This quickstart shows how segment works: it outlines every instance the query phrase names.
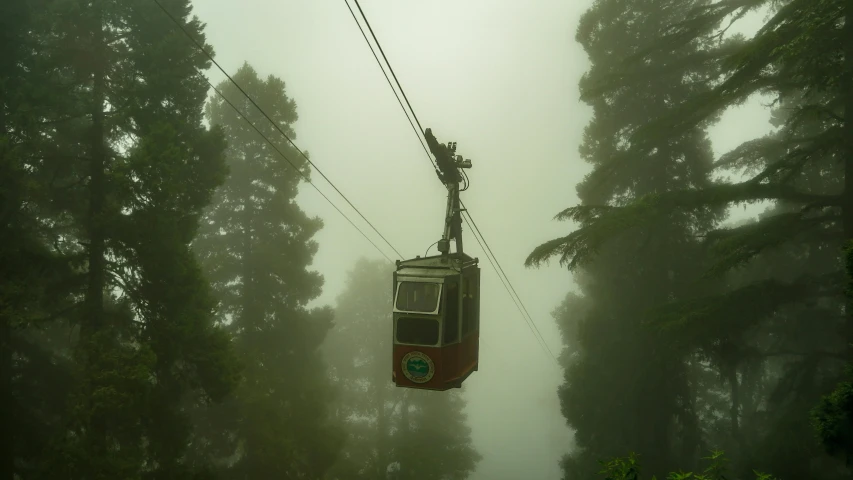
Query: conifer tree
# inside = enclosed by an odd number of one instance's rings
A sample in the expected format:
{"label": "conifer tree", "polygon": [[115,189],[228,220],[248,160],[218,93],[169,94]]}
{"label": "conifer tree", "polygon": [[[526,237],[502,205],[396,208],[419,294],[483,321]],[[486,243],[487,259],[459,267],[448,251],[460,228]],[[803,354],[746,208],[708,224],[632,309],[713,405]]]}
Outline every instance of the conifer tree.
{"label": "conifer tree", "polygon": [[[641,455],[650,474],[664,475],[672,463],[694,458],[699,446],[696,416],[687,378],[687,367],[682,354],[643,327],[640,312],[667,299],[688,297],[696,286],[683,280],[693,276],[699,251],[693,235],[711,228],[720,212],[711,210],[695,215],[671,215],[620,236],[611,236],[595,260],[578,268],[583,297],[569,298],[562,311],[584,311],[582,318],[557,317],[574,324],[562,324],[564,335],[577,347],[567,362],[565,382],[559,392],[564,412],[575,434],[578,450],[563,461],[565,479],[588,478],[598,472],[597,460],[635,451]],[[701,44],[686,44],[667,52],[656,52],[643,63],[628,63],[658,31],[678,20],[701,1],[678,2],[599,0],[582,16],[576,37],[589,55],[592,66],[580,82],[581,99],[593,107],[593,119],[587,127],[580,151],[582,158],[593,165],[593,171],[576,187],[582,205],[559,214],[559,218],[585,222],[642,196],[708,184],[712,155],[703,124],[655,144],[646,154],[618,164],[630,148],[632,134],[671,106],[708,90],[702,80],[714,72],[713,60],[696,54]],[[528,266],[553,255],[556,246],[571,245],[571,236],[545,244],[530,255]]]}
{"label": "conifer tree", "polygon": [[[808,412],[822,393],[829,393],[843,371],[843,361],[849,354],[851,316],[843,291],[842,246],[849,238],[849,169],[852,148],[845,114],[853,109],[851,88],[853,29],[846,20],[851,12],[849,4],[838,0],[769,2],[760,0],[740,2],[719,1],[697,4],[647,38],[647,47],[632,58],[630,65],[653,65],[655,57],[693,45],[704,45],[695,57],[717,58],[716,74],[702,81],[708,88],[673,102],[633,132],[623,155],[615,156],[610,173],[631,169],[630,159],[646,157],[660,145],[707,124],[728,107],[739,104],[757,92],[773,95],[775,133],[744,143],[715,162],[715,169],[746,172],[750,180],[734,183],[723,181],[662,192],[649,192],[622,205],[571,210],[584,225],[570,236],[542,246],[530,260],[557,254],[573,266],[598,261],[590,254],[605,253],[619,238],[673,215],[693,216],[741,202],[770,201],[774,203],[757,222],[746,222],[709,231],[702,240],[706,261],[700,272],[714,276],[722,282],[689,298],[670,298],[642,314],[650,330],[657,331],[672,347],[699,356],[700,364],[692,363],[692,396],[705,413],[699,418],[703,440],[710,448],[728,443],[740,475],[753,468],[801,478],[840,478],[839,466],[823,457],[808,427]],[[735,19],[762,6],[770,7],[770,18],[752,39],[718,42],[724,20]],[[621,74],[602,86],[602,91],[618,91],[630,77]],[[842,383],[835,397],[822,404],[825,413],[844,396]],[[830,430],[820,430],[827,445],[838,442]]]}
{"label": "conifer tree", "polygon": [[[3,269],[23,265],[22,276],[2,279],[29,283],[21,320],[39,328],[16,336],[18,380],[11,392],[19,403],[46,395],[52,402],[29,404],[16,429],[19,453],[15,463],[37,478],[173,478],[191,474],[182,463],[187,438],[181,404],[189,396],[220,397],[235,383],[229,339],[215,324],[206,284],[188,249],[200,212],[224,174],[222,136],[201,124],[207,85],[201,74],[208,61],[151,1],[77,3],[69,0],[30,1],[11,3],[26,14],[12,41],[24,55],[10,63],[18,72],[4,69],[4,91],[3,113],[14,112],[12,127],[4,130],[16,148],[2,160],[12,173],[4,179],[26,188],[5,190],[4,204],[15,217],[14,228],[2,243],[18,255],[14,263],[3,262]],[[74,347],[70,352],[50,325],[34,323],[36,319],[71,322]],[[188,0],[162,1],[174,16],[186,22],[190,10]],[[203,40],[200,22],[189,22],[189,31]],[[5,287],[1,304],[16,300]],[[57,379],[70,375],[70,385]]]}
{"label": "conifer tree", "polygon": [[[226,437],[215,442],[227,457],[235,456],[222,473],[223,478],[243,479],[266,478],[320,478],[335,460],[342,438],[331,420],[328,406],[333,394],[319,348],[332,324],[333,314],[330,308],[307,308],[308,302],[320,295],[324,278],[317,272],[308,269],[319,246],[313,237],[322,227],[321,219],[308,217],[295,201],[302,176],[220,97],[212,97],[207,112],[210,123],[223,129],[228,142],[227,159],[231,174],[219,191],[205,217],[204,232],[195,246],[220,301],[221,322],[229,324],[244,371],[242,384],[225,409],[206,421],[211,433],[220,430],[235,441],[229,445]],[[296,139],[291,125],[297,121],[296,102],[287,96],[284,81],[273,76],[261,79],[253,68],[245,63],[232,77],[292,139]],[[218,87],[222,94],[251,120],[307,176],[308,164],[233,84],[225,82]],[[207,455],[215,457],[213,445]]]}

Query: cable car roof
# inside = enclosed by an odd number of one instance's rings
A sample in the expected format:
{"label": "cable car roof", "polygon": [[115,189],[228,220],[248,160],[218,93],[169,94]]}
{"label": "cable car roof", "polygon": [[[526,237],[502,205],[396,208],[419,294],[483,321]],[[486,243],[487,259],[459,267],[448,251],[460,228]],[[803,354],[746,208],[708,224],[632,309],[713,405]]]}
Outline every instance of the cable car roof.
{"label": "cable car roof", "polygon": [[397,261],[397,269],[398,275],[408,276],[431,277],[441,277],[458,274],[460,270],[467,267],[476,266],[478,262],[478,258],[473,258],[463,252],[446,255],[438,255],[426,257],[422,257],[401,261]]}

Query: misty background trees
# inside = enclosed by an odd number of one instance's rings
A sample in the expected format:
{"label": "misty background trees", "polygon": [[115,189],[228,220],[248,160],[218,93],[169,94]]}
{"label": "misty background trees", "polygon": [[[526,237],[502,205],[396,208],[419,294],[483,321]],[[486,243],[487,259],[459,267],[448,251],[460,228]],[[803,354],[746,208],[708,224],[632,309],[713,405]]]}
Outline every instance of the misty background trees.
{"label": "misty background trees", "polygon": [[[10,0],[0,3],[0,480],[60,479],[466,479],[483,459],[472,438],[465,390],[439,393],[396,389],[391,382],[391,263],[364,259],[333,272],[311,270],[324,220],[308,215],[296,199],[310,163],[229,80],[211,90],[204,73],[211,63],[151,0]],[[559,213],[577,229],[532,251],[529,266],[556,257],[571,269],[578,288],[553,310],[565,347],[559,358],[566,380],[556,393],[577,445],[560,463],[566,480],[596,478],[603,460],[637,454],[604,465],[613,479],[640,468],[645,479],[681,469],[703,471],[708,451],[724,450],[733,478],[754,478],[754,469],[782,478],[847,479],[853,451],[853,410],[851,280],[853,259],[853,123],[845,119],[853,106],[853,4],[839,0],[595,0],[581,19],[575,37],[591,63],[579,86],[581,98],[593,111],[579,154],[593,169],[576,187],[581,204]],[[708,133],[727,109],[760,96],[772,110],[772,131],[715,158]],[[298,108],[283,80],[244,64],[232,76],[293,140]],[[159,0],[207,50],[203,23],[192,17],[190,0]],[[346,270],[350,278],[333,305],[311,306],[324,290],[324,276]],[[731,206],[763,205],[759,218],[734,221]],[[755,35],[731,33],[749,15],[764,22]],[[275,149],[234,109],[248,116]]]}
{"label": "misty background trees", "polygon": [[[228,463],[222,478],[320,478],[336,456],[341,436],[336,426],[331,425],[327,409],[332,390],[318,348],[332,324],[331,308],[307,309],[305,305],[322,291],[322,275],[307,269],[318,246],[311,238],[322,226],[322,220],[308,217],[294,201],[301,178],[296,168],[308,171],[304,160],[291,167],[232,107],[246,113],[252,124],[263,125],[268,139],[277,133],[231,81],[218,86],[223,97],[211,98],[206,114],[211,126],[223,129],[228,146],[225,153],[230,174],[224,185],[218,190],[204,218],[204,226],[194,246],[219,297],[220,321],[231,334],[242,370],[243,381],[235,393],[222,407],[206,412],[206,442],[231,442],[232,446],[218,458]],[[283,128],[291,129],[297,118],[295,102],[286,95],[284,81],[272,76],[264,80],[246,63],[232,77]],[[287,152],[288,160],[301,158],[280,136],[279,149]]]}

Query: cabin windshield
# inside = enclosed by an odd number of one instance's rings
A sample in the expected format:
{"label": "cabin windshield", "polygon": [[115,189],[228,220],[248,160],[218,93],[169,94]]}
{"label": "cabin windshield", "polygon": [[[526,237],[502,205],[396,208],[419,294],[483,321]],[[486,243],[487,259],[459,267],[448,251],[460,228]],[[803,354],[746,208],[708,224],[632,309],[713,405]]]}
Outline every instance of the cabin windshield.
{"label": "cabin windshield", "polygon": [[441,284],[436,283],[416,282],[404,281],[399,284],[396,302],[396,308],[402,311],[424,313],[433,313],[437,311],[441,290]]}

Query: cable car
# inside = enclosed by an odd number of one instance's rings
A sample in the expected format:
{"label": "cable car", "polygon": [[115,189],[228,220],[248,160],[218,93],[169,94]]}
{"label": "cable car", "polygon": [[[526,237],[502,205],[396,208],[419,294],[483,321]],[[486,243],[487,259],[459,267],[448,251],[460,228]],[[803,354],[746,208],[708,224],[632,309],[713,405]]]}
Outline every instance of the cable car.
{"label": "cable car", "polygon": [[[464,175],[459,169],[471,167],[470,161],[454,155],[455,143],[440,146],[427,128],[425,137],[437,160],[439,177],[449,190],[443,238],[437,242],[440,255],[398,261],[393,276],[393,382],[399,387],[445,391],[454,388],[460,388],[465,379],[479,368],[479,347],[480,271],[477,260],[464,253],[461,232],[460,183]],[[450,239],[456,240],[456,252],[450,253]]]}
{"label": "cable car", "polygon": [[393,377],[397,386],[435,390],[444,390],[461,387],[463,381],[478,368],[479,338],[479,285],[480,275],[478,260],[463,253],[455,255],[442,255],[398,261],[394,279],[395,290],[393,311],[394,333],[393,362],[395,367]]}

